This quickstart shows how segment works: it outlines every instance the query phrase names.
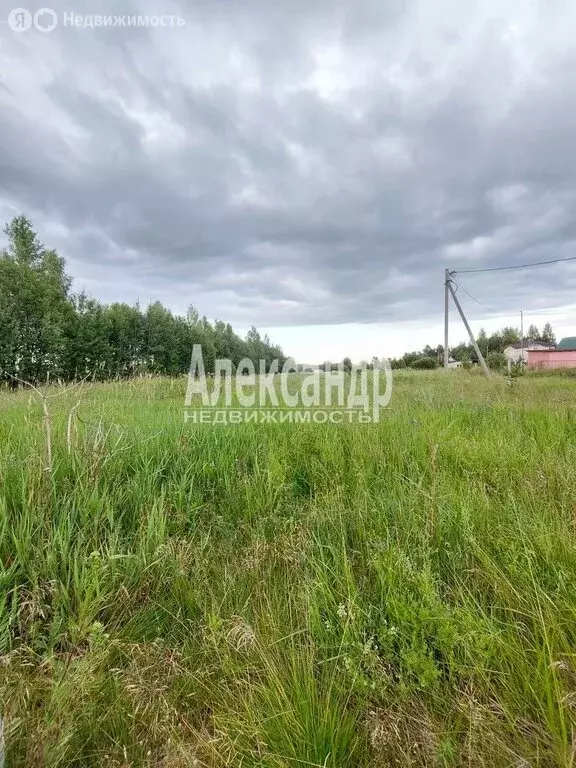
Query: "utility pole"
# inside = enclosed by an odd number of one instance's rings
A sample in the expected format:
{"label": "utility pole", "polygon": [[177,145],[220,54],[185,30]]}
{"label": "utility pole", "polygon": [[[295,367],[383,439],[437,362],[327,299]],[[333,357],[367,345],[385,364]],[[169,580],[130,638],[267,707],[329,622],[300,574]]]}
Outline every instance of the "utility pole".
{"label": "utility pole", "polygon": [[449,293],[450,273],[450,269],[445,269],[445,313],[444,336],[444,370],[448,372],[449,366]]}
{"label": "utility pole", "polygon": [[446,285],[454,301],[468,333],[473,347],[477,355],[484,373],[487,378],[491,378],[490,372],[483,356],[479,348],[463,311],[451,283],[448,270],[445,271],[448,276]]}
{"label": "utility pole", "polygon": [[524,331],[523,314],[523,310],[521,310],[521,361],[523,365],[524,363]]}

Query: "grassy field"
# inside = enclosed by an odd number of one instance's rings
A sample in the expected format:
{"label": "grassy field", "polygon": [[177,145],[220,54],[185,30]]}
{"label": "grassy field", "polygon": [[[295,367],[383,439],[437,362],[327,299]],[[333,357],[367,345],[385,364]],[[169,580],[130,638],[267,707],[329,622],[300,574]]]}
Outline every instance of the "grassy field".
{"label": "grassy field", "polygon": [[8,766],[159,766],[167,768],[194,766],[381,768],[388,766],[573,766],[576,762],[576,379],[526,376],[509,386],[503,378],[487,382],[474,372],[397,374],[391,405],[378,425],[279,425],[195,426],[182,423],[185,380],[147,380],[77,389],[50,400],[52,471],[48,471],[42,406],[31,391],[0,394],[0,690]]}

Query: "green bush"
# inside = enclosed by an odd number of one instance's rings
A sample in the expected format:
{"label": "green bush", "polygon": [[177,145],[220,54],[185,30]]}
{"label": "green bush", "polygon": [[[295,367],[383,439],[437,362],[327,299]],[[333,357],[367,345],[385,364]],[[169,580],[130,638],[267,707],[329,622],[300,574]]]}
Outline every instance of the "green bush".
{"label": "green bush", "polygon": [[437,362],[435,358],[431,357],[424,356],[417,359],[412,363],[411,368],[419,370],[431,370],[437,368]]}
{"label": "green bush", "polygon": [[507,365],[507,360],[505,355],[501,352],[496,351],[492,351],[488,353],[486,358],[486,362],[488,366],[491,370],[498,371],[502,371],[506,369]]}

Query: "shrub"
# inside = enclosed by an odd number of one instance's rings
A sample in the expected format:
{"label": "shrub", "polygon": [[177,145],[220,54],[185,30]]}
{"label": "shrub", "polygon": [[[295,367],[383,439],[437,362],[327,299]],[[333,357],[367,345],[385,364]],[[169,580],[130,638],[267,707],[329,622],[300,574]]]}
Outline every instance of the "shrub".
{"label": "shrub", "polygon": [[413,362],[411,367],[414,369],[423,370],[429,370],[437,368],[437,362],[435,358],[431,357],[424,356],[417,359]]}
{"label": "shrub", "polygon": [[505,370],[507,364],[507,360],[505,355],[501,352],[496,351],[492,351],[488,353],[486,358],[486,362],[488,366],[491,370],[497,371],[501,371]]}

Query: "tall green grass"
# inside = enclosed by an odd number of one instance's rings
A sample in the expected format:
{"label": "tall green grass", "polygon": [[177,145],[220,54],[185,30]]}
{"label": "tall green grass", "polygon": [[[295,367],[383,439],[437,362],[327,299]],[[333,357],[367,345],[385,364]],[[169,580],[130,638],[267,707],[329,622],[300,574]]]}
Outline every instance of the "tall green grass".
{"label": "tall green grass", "polygon": [[47,468],[45,417],[35,392],[0,393],[0,687],[8,766],[260,766],[264,768],[424,766],[573,766],[576,695],[576,381],[542,376],[486,381],[471,372],[396,374],[393,401],[378,425],[195,425],[183,423],[184,380],[153,379],[75,389],[49,400],[52,464]]}

